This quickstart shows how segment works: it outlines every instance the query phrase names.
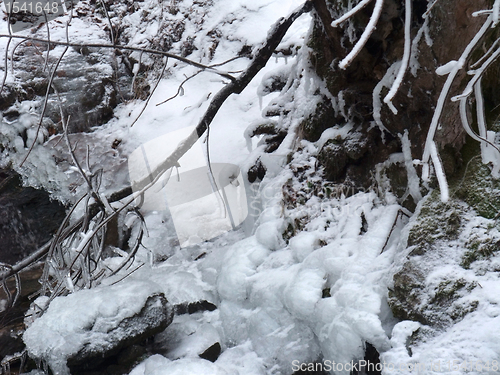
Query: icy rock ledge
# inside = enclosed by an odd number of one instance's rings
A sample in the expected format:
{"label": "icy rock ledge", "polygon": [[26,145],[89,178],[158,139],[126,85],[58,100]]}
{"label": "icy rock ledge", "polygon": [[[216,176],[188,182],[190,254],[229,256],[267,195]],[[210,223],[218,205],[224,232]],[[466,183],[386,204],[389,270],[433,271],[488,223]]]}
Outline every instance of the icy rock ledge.
{"label": "icy rock ledge", "polygon": [[160,286],[154,283],[136,280],[121,284],[80,291],[68,296],[54,298],[45,314],[34,322],[26,331],[23,338],[31,358],[47,361],[54,374],[66,375],[70,373],[68,367],[95,368],[107,357],[115,354],[125,347],[136,344],[153,335],[162,331],[173,321],[173,309],[163,294]]}

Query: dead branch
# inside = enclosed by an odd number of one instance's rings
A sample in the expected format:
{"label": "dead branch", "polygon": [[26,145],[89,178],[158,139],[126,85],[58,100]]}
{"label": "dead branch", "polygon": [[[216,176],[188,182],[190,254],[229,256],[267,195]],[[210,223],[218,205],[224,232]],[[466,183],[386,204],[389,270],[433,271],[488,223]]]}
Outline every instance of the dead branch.
{"label": "dead branch", "polygon": [[198,71],[190,76],[185,78],[185,80],[181,82],[181,83],[178,87],[177,93],[159,103],[156,104],[156,106],[162,105],[176,98],[176,97],[184,95],[184,84],[188,82],[190,80],[195,77],[203,71],[201,70]]}
{"label": "dead branch", "polygon": [[19,35],[0,34],[0,38],[6,37],[13,39],[22,39],[34,42],[45,43],[49,43],[54,46],[58,46],[73,47],[79,49],[84,47],[91,48],[106,48],[132,51],[137,52],[154,54],[163,56],[177,60],[204,70],[214,73],[231,80],[235,79],[232,75],[226,72],[220,71],[208,65],[202,64],[175,54],[148,48],[126,46],[115,44],[117,45],[102,43],[80,43],[49,40],[45,39]]}

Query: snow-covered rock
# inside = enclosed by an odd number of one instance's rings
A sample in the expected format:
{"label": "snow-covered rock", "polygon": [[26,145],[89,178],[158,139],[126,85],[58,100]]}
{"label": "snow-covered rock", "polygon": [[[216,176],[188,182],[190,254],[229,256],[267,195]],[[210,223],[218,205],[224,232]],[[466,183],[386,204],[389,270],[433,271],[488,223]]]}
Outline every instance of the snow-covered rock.
{"label": "snow-covered rock", "polygon": [[70,374],[69,366],[91,367],[97,365],[104,357],[115,354],[122,348],[141,341],[148,337],[165,329],[173,320],[173,310],[163,294],[159,285],[148,281],[135,280],[115,285],[80,291],[70,295],[56,298],[52,301],[44,315],[34,321],[26,331],[23,338],[28,350],[30,357],[43,360],[48,363],[54,374],[63,375]]}
{"label": "snow-covered rock", "polygon": [[500,233],[497,220],[499,183],[490,177],[487,167],[472,159],[468,171],[462,179],[449,185],[454,193],[447,203],[442,203],[436,190],[420,201],[414,216],[405,230],[405,249],[401,252],[393,266],[394,276],[389,291],[389,304],[395,316],[403,321],[397,324],[392,331],[391,349],[381,354],[381,361],[407,367],[417,363],[424,374],[434,374],[454,370],[475,373],[495,373],[500,362],[500,347],[497,339],[499,332],[498,318],[500,314],[498,286],[499,254]]}

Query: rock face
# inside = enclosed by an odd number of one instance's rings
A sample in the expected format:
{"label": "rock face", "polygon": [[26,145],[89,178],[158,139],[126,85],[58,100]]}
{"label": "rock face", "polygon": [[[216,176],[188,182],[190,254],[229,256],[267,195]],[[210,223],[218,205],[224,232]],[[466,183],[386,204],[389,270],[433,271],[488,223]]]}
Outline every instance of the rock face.
{"label": "rock face", "polygon": [[[347,1],[315,0],[315,21],[309,42],[311,65],[325,82],[331,98],[323,97],[314,114],[304,122],[302,136],[312,142],[316,141],[324,130],[335,125],[342,126],[346,124],[355,125],[349,133],[358,132],[362,134],[363,143],[358,146],[352,141],[349,148],[360,151],[348,154],[348,148],[340,144],[332,154],[331,145],[324,146],[330,148],[324,152],[333,156],[319,160],[325,171],[325,176],[336,183],[345,179],[357,180],[355,185],[364,186],[369,172],[375,164],[385,161],[389,152],[397,152],[398,135],[408,131],[414,158],[421,158],[425,141],[434,110],[446,76],[437,76],[435,72],[437,68],[453,60],[458,60],[463,50],[473,38],[485,20],[472,16],[473,12],[491,7],[491,1],[444,0],[437,2],[425,19],[428,1],[412,0],[412,13],[411,32],[414,50],[411,63],[400,88],[393,101],[399,113],[395,114],[382,101],[390,88],[379,84],[383,78],[389,76],[403,56],[404,34],[404,1],[386,0],[376,29],[361,52],[345,70],[339,68],[339,63],[350,51],[364,29],[373,11],[373,5],[369,5],[350,20],[335,28],[330,26],[332,21],[347,11]],[[441,126],[435,137],[447,174],[454,174],[460,166],[460,151],[465,139],[459,116],[458,104],[447,100],[441,119]],[[496,83],[500,64],[495,63],[483,79],[483,88],[487,115],[491,121],[499,115],[499,109],[495,101],[499,96],[499,87]],[[376,121],[374,101],[374,91],[377,85],[380,90],[381,105],[380,119],[386,129],[385,142],[380,142],[381,133],[372,127]],[[455,95],[463,91],[467,69],[463,69],[457,76],[449,94]],[[487,50],[498,34],[498,30],[492,28],[477,48]],[[469,65],[480,57],[480,52],[472,53]],[[361,171],[354,173],[349,166],[361,166]],[[390,145],[394,139],[397,145]]]}
{"label": "rock face", "polygon": [[47,192],[29,187],[22,187],[19,176],[15,172],[8,170],[0,170],[0,262],[13,264],[25,257],[49,240],[61,223],[65,216],[65,207],[60,203],[49,199]]}
{"label": "rock face", "polygon": [[[79,50],[69,49],[62,60],[53,81],[63,105],[66,116],[70,116],[69,128],[71,132],[89,131],[91,127],[103,124],[112,118],[114,108],[118,103],[116,87],[112,84],[113,80],[112,55],[107,51],[86,49]],[[47,49],[42,45],[29,45],[19,47],[15,56],[16,75],[19,80],[18,84],[6,89],[6,93],[2,95],[6,101],[2,105],[11,122],[19,121],[20,112],[17,107],[16,101],[21,104],[25,101],[38,101],[46,95],[48,83],[48,74],[44,67],[44,60],[37,49]],[[61,132],[59,101],[56,93],[51,89],[46,114],[47,118],[44,123],[50,134]],[[53,51],[48,65],[56,63],[61,51]]]}
{"label": "rock face", "polygon": [[473,289],[477,287],[477,283],[460,274],[460,271],[450,272],[441,272],[442,269],[459,267],[461,257],[463,257],[466,239],[461,235],[476,215],[466,203],[455,200],[447,204],[441,203],[438,193],[434,192],[429,196],[421,207],[415,222],[410,230],[407,243],[410,252],[401,270],[394,275],[394,287],[389,293],[389,302],[394,315],[398,318],[404,320],[414,320],[426,325],[437,326],[447,326],[463,318],[465,314],[474,310],[478,306],[478,301],[467,301],[463,298]]}

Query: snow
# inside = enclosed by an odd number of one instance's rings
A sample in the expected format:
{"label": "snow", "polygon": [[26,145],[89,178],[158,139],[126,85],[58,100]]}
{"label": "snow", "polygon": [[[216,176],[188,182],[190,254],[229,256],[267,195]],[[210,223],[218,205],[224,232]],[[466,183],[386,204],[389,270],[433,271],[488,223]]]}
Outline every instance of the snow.
{"label": "snow", "polygon": [[387,131],[381,119],[382,102],[381,98],[381,94],[384,87],[388,88],[392,86],[396,78],[397,71],[401,71],[401,62],[396,62],[390,66],[382,79],[378,82],[373,91],[373,117],[377,126],[379,127],[382,132]]}
{"label": "snow", "polygon": [[443,202],[447,202],[449,198],[449,192],[448,185],[446,177],[443,166],[438,153],[437,148],[434,142],[431,142],[429,148],[430,146],[430,151],[431,159],[433,163],[435,170],[436,177],[438,181],[441,195],[441,199]]}
{"label": "snow", "polygon": [[132,281],[130,282],[87,290],[82,290],[64,297],[56,297],[50,304],[46,312],[32,323],[23,335],[23,339],[31,356],[46,360],[54,373],[58,375],[69,375],[69,370],[66,365],[66,359],[81,350],[86,343],[98,347],[107,345],[106,338],[107,332],[115,328],[124,319],[132,316],[140,312],[149,296],[160,293],[162,290],[158,284],[145,281]]}
{"label": "snow", "polygon": [[181,359],[175,361],[171,361],[159,355],[156,355],[149,358],[143,363],[136,367],[129,375],[184,375],[189,374],[212,375],[230,375],[225,370],[214,364],[206,360],[193,358]]}

